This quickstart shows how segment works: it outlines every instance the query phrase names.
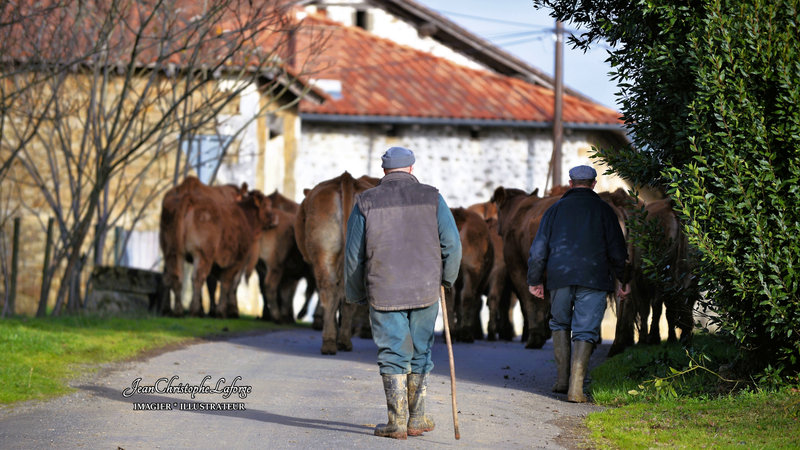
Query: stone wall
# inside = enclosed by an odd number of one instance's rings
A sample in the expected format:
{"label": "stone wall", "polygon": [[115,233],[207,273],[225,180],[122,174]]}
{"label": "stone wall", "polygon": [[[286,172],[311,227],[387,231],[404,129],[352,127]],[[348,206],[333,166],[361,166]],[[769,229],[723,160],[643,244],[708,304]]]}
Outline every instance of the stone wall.
{"label": "stone wall", "polygon": [[[529,192],[538,187],[541,195],[550,186],[548,171],[552,150],[552,139],[548,130],[513,128],[483,128],[476,132],[466,127],[446,126],[411,126],[399,127],[389,137],[382,125],[336,124],[306,123],[303,128],[295,175],[299,189],[294,199],[299,202],[303,199],[302,188],[311,188],[320,182],[337,176],[346,170],[356,177],[366,174],[377,177],[383,176],[379,158],[387,148],[396,145],[408,147],[416,153],[414,173],[421,182],[437,186],[450,206],[467,206],[474,203],[488,201],[497,186],[520,188]],[[589,160],[591,146],[603,143],[603,134],[582,131],[568,133],[563,144],[562,183],[567,184],[569,167],[580,164],[594,164],[601,174],[604,169]],[[599,175],[598,190],[612,190],[624,185],[620,179]]]}

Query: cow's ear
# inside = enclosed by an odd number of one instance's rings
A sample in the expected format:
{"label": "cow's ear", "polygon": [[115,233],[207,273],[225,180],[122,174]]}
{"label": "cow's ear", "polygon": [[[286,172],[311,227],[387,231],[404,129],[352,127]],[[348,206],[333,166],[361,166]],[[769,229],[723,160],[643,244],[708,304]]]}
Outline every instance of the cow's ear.
{"label": "cow's ear", "polygon": [[498,207],[502,206],[505,201],[506,197],[506,193],[505,189],[501,186],[497,188],[496,188],[490,200],[490,202],[494,202]]}
{"label": "cow's ear", "polygon": [[307,196],[308,194],[311,190],[311,189],[306,188],[303,190],[304,196]]}
{"label": "cow's ear", "polygon": [[535,188],[529,196],[538,196],[539,188],[537,188],[539,187]]}

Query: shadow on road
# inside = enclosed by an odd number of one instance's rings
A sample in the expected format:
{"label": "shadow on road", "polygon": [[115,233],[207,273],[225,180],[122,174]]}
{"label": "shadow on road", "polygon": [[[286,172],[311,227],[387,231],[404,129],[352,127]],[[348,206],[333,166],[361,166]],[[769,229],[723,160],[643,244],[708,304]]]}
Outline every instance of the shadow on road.
{"label": "shadow on road", "polygon": [[[550,390],[556,376],[553,355],[552,344],[548,341],[542,349],[526,349],[521,342],[493,341],[477,341],[473,343],[453,343],[453,349],[457,382],[469,382],[523,391],[548,396],[554,396]],[[252,347],[260,351],[321,360],[343,360],[376,365],[376,355],[377,349],[372,339],[353,337],[353,351],[340,351],[335,355],[324,355],[320,353],[321,335],[318,331],[302,328],[296,328],[291,330],[271,332],[257,336],[249,336],[231,339],[234,344]],[[443,334],[437,333],[433,349],[434,374],[449,376],[448,354]],[[609,343],[605,342],[595,350],[590,365],[594,366],[602,362],[607,354]]]}

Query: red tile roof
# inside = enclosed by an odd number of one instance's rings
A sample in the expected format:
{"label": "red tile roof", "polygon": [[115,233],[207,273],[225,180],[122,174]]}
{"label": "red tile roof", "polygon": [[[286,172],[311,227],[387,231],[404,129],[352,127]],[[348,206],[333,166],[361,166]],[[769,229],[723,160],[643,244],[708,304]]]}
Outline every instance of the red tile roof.
{"label": "red tile roof", "polygon": [[[320,69],[312,78],[339,80],[342,85],[341,99],[328,99],[321,105],[312,105],[306,102],[301,103],[301,112],[336,115],[381,116],[481,120],[551,122],[553,118],[553,91],[515,78],[465,67],[445,59],[376,36],[357,27],[349,27],[316,15],[309,15],[305,20],[306,32],[301,32],[300,36],[308,35],[310,30],[328,35],[325,49],[315,62]],[[569,95],[564,95],[563,120],[568,123],[614,125],[621,124],[618,111]]]}

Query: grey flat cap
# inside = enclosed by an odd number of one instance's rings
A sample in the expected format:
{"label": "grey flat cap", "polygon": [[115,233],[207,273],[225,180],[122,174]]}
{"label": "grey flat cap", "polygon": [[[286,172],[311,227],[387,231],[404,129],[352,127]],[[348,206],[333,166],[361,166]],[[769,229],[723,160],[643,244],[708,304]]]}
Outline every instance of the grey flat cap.
{"label": "grey flat cap", "polygon": [[416,160],[412,151],[403,147],[390,147],[381,158],[382,160],[382,168],[387,169],[392,169],[412,166]]}
{"label": "grey flat cap", "polygon": [[573,168],[569,170],[569,176],[571,180],[588,180],[595,179],[597,175],[596,170],[590,166],[586,165],[580,165]]}

